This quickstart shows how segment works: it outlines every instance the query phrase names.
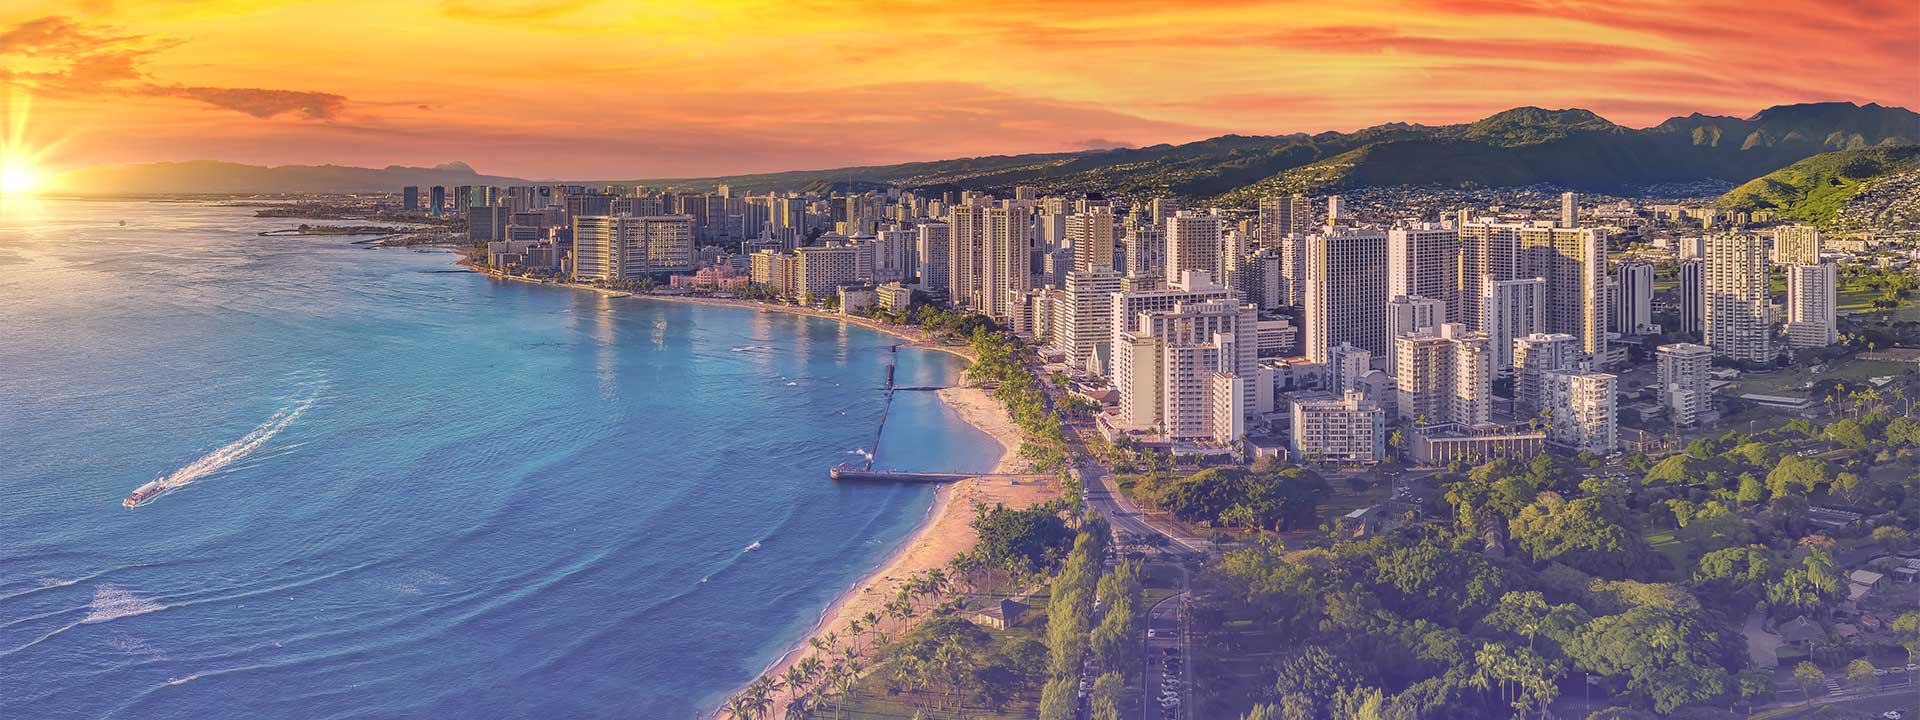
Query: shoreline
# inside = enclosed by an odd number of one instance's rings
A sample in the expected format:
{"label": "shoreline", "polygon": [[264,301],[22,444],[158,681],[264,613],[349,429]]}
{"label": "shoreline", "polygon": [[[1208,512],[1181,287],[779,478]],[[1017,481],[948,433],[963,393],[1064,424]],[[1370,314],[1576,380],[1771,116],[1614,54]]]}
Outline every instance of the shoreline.
{"label": "shoreline", "polygon": [[[874,568],[841,592],[823,609],[813,625],[748,682],[769,675],[777,677],[813,653],[810,641],[845,627],[853,619],[880,612],[907,578],[934,568],[944,568],[953,557],[974,547],[978,540],[971,525],[977,505],[1002,504],[1017,510],[1058,497],[1059,489],[1050,482],[1019,484],[1006,479],[973,477],[937,486],[933,500],[912,531]],[[595,292],[612,296],[728,307],[803,316],[848,323],[906,341],[905,346],[949,353],[972,362],[976,360],[971,348],[935,342],[919,329],[821,310],[742,299],[678,295],[638,294],[570,282],[551,282],[490,272],[461,257],[456,264],[491,278]],[[1019,473],[1022,463],[1016,454],[1025,437],[1004,406],[982,387],[956,386],[935,391],[944,405],[1000,446],[1000,453],[989,474]],[[765,720],[785,720],[785,704],[777,701]],[[721,701],[745,688],[745,684],[728,691]],[[918,617],[897,631],[902,632],[922,621]],[[718,708],[702,717],[722,718]]]}
{"label": "shoreline", "polygon": [[[974,547],[977,540],[971,525],[977,505],[1003,504],[1015,509],[1028,507],[1058,496],[1058,489],[1050,483],[1016,484],[1008,480],[975,477],[937,486],[935,498],[918,527],[871,572],[862,577],[829,604],[811,628],[754,677],[778,676],[810,654],[810,640],[845,627],[849,621],[880,610],[893,597],[905,579],[933,568],[944,568],[953,557]],[[1016,452],[1023,435],[1004,408],[987,390],[975,387],[956,387],[936,391],[942,401],[966,422],[995,440],[1003,450],[990,473],[1015,473],[1021,468]],[[765,717],[769,720],[782,720],[785,716],[785,705],[778,703]],[[717,709],[710,717],[721,717]],[[906,627],[918,624],[918,617]]]}
{"label": "shoreline", "polygon": [[972,361],[976,359],[970,347],[937,342],[915,327],[882,322],[867,318],[799,306],[775,304],[745,299],[689,295],[628,292],[568,281],[547,281],[499,273],[478,267],[463,256],[454,263],[471,271],[494,279],[601,293],[618,297],[717,306],[809,317],[840,322],[861,327],[907,341],[904,346],[944,352]]}

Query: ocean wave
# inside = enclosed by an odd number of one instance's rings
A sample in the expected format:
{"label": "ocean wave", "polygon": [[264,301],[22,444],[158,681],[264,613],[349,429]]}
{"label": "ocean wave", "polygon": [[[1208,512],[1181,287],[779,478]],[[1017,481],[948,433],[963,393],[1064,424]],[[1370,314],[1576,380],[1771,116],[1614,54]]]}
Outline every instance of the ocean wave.
{"label": "ocean wave", "polygon": [[92,601],[88,607],[89,614],[82,619],[81,623],[95,623],[157,611],[169,607],[156,601],[110,585],[99,585],[95,587]]}

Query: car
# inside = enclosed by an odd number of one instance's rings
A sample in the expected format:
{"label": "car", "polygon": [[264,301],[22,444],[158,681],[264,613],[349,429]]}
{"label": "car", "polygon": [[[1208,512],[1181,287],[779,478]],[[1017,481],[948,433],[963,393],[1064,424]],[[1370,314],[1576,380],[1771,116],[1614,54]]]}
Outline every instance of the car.
{"label": "car", "polygon": [[1147,632],[1147,637],[1150,639],[1160,637],[1157,635],[1158,631],[1150,628]]}
{"label": "car", "polygon": [[1902,720],[1904,716],[1903,712],[1898,710],[1890,710],[1881,714],[1880,717],[1884,720]]}

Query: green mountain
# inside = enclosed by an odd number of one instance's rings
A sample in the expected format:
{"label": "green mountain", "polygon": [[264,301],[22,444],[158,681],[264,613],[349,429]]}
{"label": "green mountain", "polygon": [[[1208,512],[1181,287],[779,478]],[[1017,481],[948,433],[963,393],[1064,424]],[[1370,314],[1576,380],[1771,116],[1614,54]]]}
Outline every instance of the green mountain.
{"label": "green mountain", "polygon": [[[1814,155],[1739,186],[1715,201],[1718,207],[1739,210],[1778,209],[1787,217],[1813,223],[1824,228],[1843,226],[1901,207],[1892,195],[1904,194],[1920,187],[1920,145],[1906,144],[1855,148]],[[1900,183],[1900,188],[1888,188],[1886,193],[1873,192],[1882,183]],[[1882,195],[1888,195],[1885,203],[1875,201]]]}
{"label": "green mountain", "polygon": [[694,187],[720,182],[748,191],[844,186],[849,180],[907,187],[1006,190],[1018,185],[1136,195],[1164,194],[1241,203],[1273,191],[1320,192],[1345,188],[1423,184],[1463,187],[1509,186],[1548,183],[1581,190],[1614,191],[1658,183],[1703,181],[1743,182],[1823,151],[1920,142],[1920,113],[1872,104],[1820,103],[1771,107],[1747,118],[1694,114],[1642,129],[1622,127],[1584,109],[1515,108],[1472,123],[1442,126],[1395,123],[1344,133],[1217,137],[1192,143],[1072,153],[1001,156],[842,169],[649,182]]}

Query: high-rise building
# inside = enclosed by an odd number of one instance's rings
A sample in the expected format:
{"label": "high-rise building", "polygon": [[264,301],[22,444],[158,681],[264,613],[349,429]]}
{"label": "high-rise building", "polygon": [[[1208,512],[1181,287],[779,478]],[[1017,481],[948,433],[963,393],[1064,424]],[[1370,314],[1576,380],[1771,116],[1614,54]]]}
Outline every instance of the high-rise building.
{"label": "high-rise building", "polygon": [[1305,304],[1308,239],[1311,233],[1292,233],[1279,240],[1278,249],[1280,260],[1280,273],[1283,285],[1284,304],[1293,307],[1301,307]]}
{"label": "high-rise building", "polygon": [[1525,417],[1537,416],[1543,408],[1542,376],[1545,372],[1571,368],[1579,352],[1576,339],[1570,335],[1562,333],[1537,333],[1514,340],[1513,350],[1514,396],[1514,415]]}
{"label": "high-rise building", "polygon": [[419,210],[419,186],[405,186],[403,189],[403,210],[411,212]]}
{"label": "high-rise building", "polygon": [[[1429,223],[1415,225],[1396,227],[1388,232],[1388,291],[1390,296],[1418,296],[1442,301],[1451,312],[1457,313],[1460,307],[1459,294],[1462,289],[1459,282],[1460,231],[1452,226]],[[1460,318],[1456,314],[1447,320],[1459,323]]]}
{"label": "high-rise building", "polygon": [[1327,213],[1326,226],[1331,227],[1338,225],[1340,221],[1346,219],[1342,198],[1338,195],[1330,195],[1327,200]]}
{"label": "high-rise building", "polygon": [[1271,248],[1262,248],[1245,256],[1230,275],[1229,284],[1244,301],[1254,304],[1264,311],[1286,306],[1285,282],[1280,272],[1280,260],[1278,252]]}
{"label": "high-rise building", "polygon": [[468,230],[467,237],[469,242],[484,242],[504,239],[505,226],[509,224],[510,210],[504,206],[473,206],[467,208]]}
{"label": "high-rise building", "polygon": [[1769,338],[1768,307],[1768,270],[1762,256],[1761,238],[1748,233],[1731,233],[1710,236],[1705,264],[1705,344],[1712,348],[1716,355],[1742,361],[1758,363],[1772,362],[1774,355]]}
{"label": "high-rise building", "polygon": [[1304,351],[1311,362],[1326,362],[1329,348],[1345,342],[1385,357],[1388,341],[1385,318],[1388,298],[1386,276],[1379,270],[1386,265],[1387,239],[1383,232],[1330,228],[1324,233],[1311,236],[1308,243],[1308,253]]}
{"label": "high-rise building", "polygon": [[572,231],[574,246],[574,280],[613,280],[615,264],[611,216],[584,216],[572,218]]}
{"label": "high-rise building", "polygon": [[1446,321],[1446,304],[1439,300],[1416,296],[1401,295],[1392,298],[1386,307],[1388,342],[1385,363],[1386,372],[1396,372],[1398,366],[1397,345],[1393,340],[1405,335],[1434,330]]}
{"label": "high-rise building", "polygon": [[1617,273],[1619,292],[1617,299],[1618,307],[1615,331],[1624,336],[1644,334],[1652,330],[1652,303],[1654,268],[1650,263],[1625,263],[1620,266]]}
{"label": "high-rise building", "polygon": [[1522,266],[1527,273],[1516,277],[1538,277],[1546,279],[1547,297],[1546,322],[1548,331],[1571,334],[1580,340],[1582,351],[1592,358],[1604,357],[1607,349],[1606,320],[1608,314],[1605,295],[1607,259],[1606,252],[1606,231],[1597,229],[1527,227],[1520,229],[1520,245],[1523,256]]}
{"label": "high-rise building", "polygon": [[1279,248],[1284,239],[1294,235],[1304,237],[1313,231],[1312,212],[1306,197],[1299,194],[1271,194],[1260,198],[1258,209],[1259,244],[1265,248]]}
{"label": "high-rise building", "polygon": [[1462,323],[1441,324],[1438,332],[1422,332],[1395,337],[1397,364],[1395,374],[1398,417],[1423,425],[1446,423],[1474,426],[1488,424],[1491,412],[1491,351],[1486,333],[1468,331]]}
{"label": "high-rise building", "polygon": [[1542,278],[1524,278],[1511,280],[1486,280],[1481,303],[1483,317],[1480,326],[1488,336],[1492,354],[1492,367],[1496,374],[1504,375],[1512,369],[1514,340],[1546,331],[1546,281]]}
{"label": "high-rise building", "polygon": [[429,208],[430,215],[439,216],[445,211],[446,197],[446,188],[443,186],[434,186],[430,189]]}
{"label": "high-rise building", "polygon": [[1114,325],[1112,314],[1114,310],[1112,295],[1121,291],[1121,276],[1110,268],[1069,272],[1066,277],[1063,302],[1057,303],[1053,338],[1055,347],[1067,354],[1073,364],[1080,365],[1111,342]]}
{"label": "high-rise building", "polygon": [[1704,258],[1706,254],[1706,238],[1702,236],[1696,236],[1677,239],[1678,251],[1679,260],[1699,260]]}
{"label": "high-rise building", "polygon": [[981,309],[994,318],[1006,321],[1015,315],[1019,297],[1032,288],[1032,271],[1031,208],[1019,205],[1004,206],[985,210],[984,245],[982,252],[983,271],[981,281],[983,297]]}
{"label": "high-rise building", "polygon": [[1790,265],[1787,269],[1786,335],[1790,344],[1797,348],[1827,347],[1837,341],[1837,290],[1838,278],[1835,264],[1829,263]]}
{"label": "high-rise building", "polygon": [[1150,213],[1152,224],[1159,227],[1164,227],[1165,220],[1174,216],[1180,211],[1180,204],[1177,199],[1161,197],[1152,199],[1148,205]]}
{"label": "high-rise building", "polygon": [[[1169,310],[1140,313],[1133,328],[1114,336],[1114,384],[1120,396],[1119,421],[1133,429],[1153,427],[1175,440],[1220,439],[1222,428],[1215,427],[1217,401],[1241,404],[1241,416],[1254,400],[1253,385],[1245,382],[1217,382],[1219,372],[1242,379],[1254,377],[1257,360],[1255,345],[1257,311],[1251,305],[1237,305],[1231,299],[1179,304]],[[1216,391],[1236,392],[1237,397],[1215,398]]]}
{"label": "high-rise building", "polygon": [[1227,282],[1222,263],[1223,237],[1219,218],[1211,214],[1188,211],[1181,211],[1165,221],[1166,257],[1164,276],[1170,279],[1179,277],[1187,270],[1203,271],[1210,274],[1214,282],[1223,284]]}
{"label": "high-rise building", "polygon": [[947,284],[949,299],[954,306],[983,312],[987,309],[983,290],[985,237],[987,230],[986,214],[989,208],[983,205],[965,204],[953,207],[949,219],[949,259],[947,265],[949,277]]}
{"label": "high-rise building", "polygon": [[1610,374],[1578,370],[1555,370],[1545,372],[1541,376],[1548,442],[1576,451],[1605,455],[1613,452],[1617,445],[1616,405],[1615,392],[1616,377]]}
{"label": "high-rise building", "polygon": [[1190,272],[1166,287],[1154,289],[1125,289],[1123,281],[1123,291],[1109,296],[1113,308],[1109,314],[1113,323],[1112,336],[1138,328],[1142,314],[1168,311],[1180,304],[1230,300],[1233,296],[1230,289],[1214,283],[1206,273]]}
{"label": "high-rise building", "polygon": [[1687,343],[1660,345],[1657,349],[1658,388],[1671,419],[1677,426],[1688,427],[1696,425],[1702,414],[1712,410],[1708,380],[1712,357],[1712,349],[1702,345]]}
{"label": "high-rise building", "polygon": [[1775,228],[1773,232],[1774,263],[1782,265],[1816,265],[1821,263],[1821,248],[1820,235],[1817,228],[1807,225],[1791,225]]}
{"label": "high-rise building", "polygon": [[1114,254],[1116,243],[1116,223],[1110,207],[1097,207],[1066,216],[1065,223],[1065,234],[1072,247],[1074,262],[1072,270],[1077,271],[1091,271],[1097,269],[1115,269]]}
{"label": "high-rise building", "polygon": [[1370,352],[1347,343],[1343,343],[1329,349],[1329,358],[1326,364],[1328,375],[1327,387],[1333,392],[1338,393],[1360,388],[1360,378],[1371,370],[1373,356]]}
{"label": "high-rise building", "polygon": [[1122,244],[1125,254],[1125,274],[1130,277],[1140,278],[1159,275],[1165,266],[1165,234],[1163,226],[1152,224],[1144,213],[1137,212],[1131,215],[1124,231]]}
{"label": "high-rise building", "polygon": [[914,231],[895,227],[879,229],[868,241],[872,247],[872,276],[868,279],[875,284],[903,281],[909,275],[908,262],[916,239]]}
{"label": "high-rise building", "polygon": [[1560,198],[1560,205],[1559,228],[1579,228],[1579,204],[1578,195],[1573,192],[1563,192]]}
{"label": "high-rise building", "polygon": [[655,273],[687,271],[694,269],[692,218],[685,216],[629,216],[583,215],[574,218],[575,278],[586,280],[633,280],[647,277]]}
{"label": "high-rise building", "polygon": [[1680,263],[1679,268],[1680,281],[1679,285],[1680,301],[1680,331],[1696,337],[1702,332],[1703,327],[1705,300],[1705,283],[1704,260],[1688,260]]}
{"label": "high-rise building", "polygon": [[1523,273],[1519,267],[1521,224],[1468,220],[1463,210],[1456,223],[1461,236],[1460,279],[1461,287],[1459,311],[1453,315],[1473,329],[1485,329],[1477,326],[1485,316],[1482,307],[1480,290],[1486,280],[1504,280],[1540,276],[1535,273]]}
{"label": "high-rise building", "polygon": [[1384,410],[1357,391],[1349,391],[1337,397],[1325,394],[1297,397],[1291,400],[1290,452],[1293,456],[1307,462],[1359,463],[1377,463],[1385,457],[1386,421]]}
{"label": "high-rise building", "polygon": [[949,238],[949,225],[941,222],[929,222],[917,225],[917,254],[921,261],[918,274],[923,291],[935,296],[946,297],[951,296],[949,268],[952,259]]}

